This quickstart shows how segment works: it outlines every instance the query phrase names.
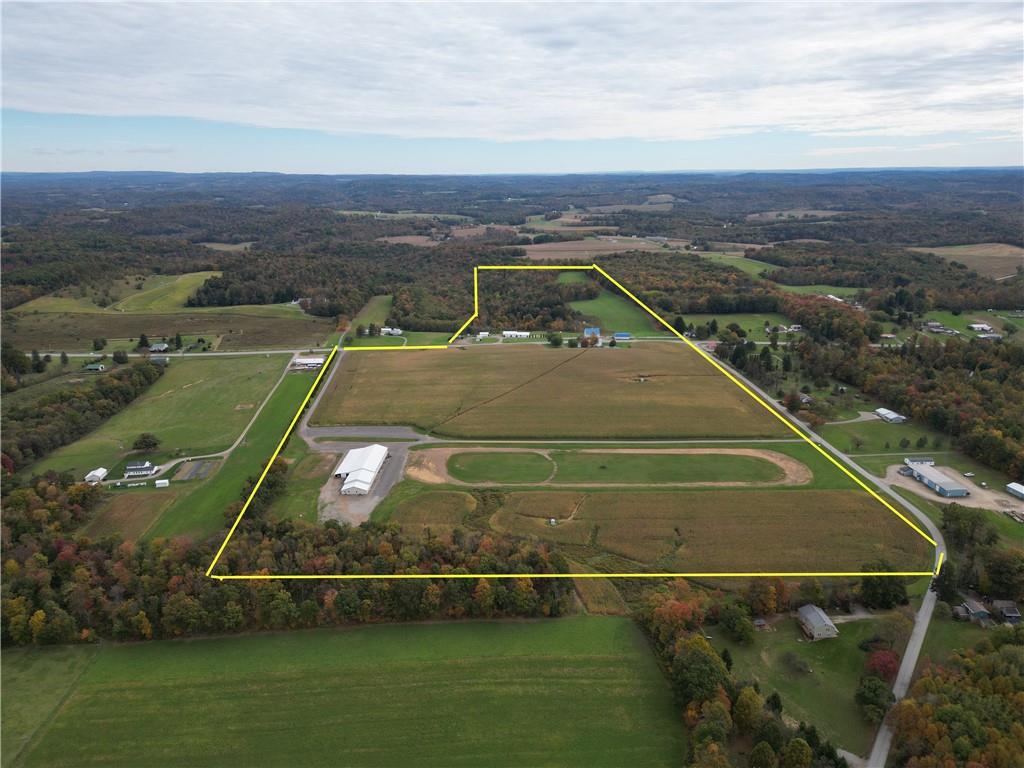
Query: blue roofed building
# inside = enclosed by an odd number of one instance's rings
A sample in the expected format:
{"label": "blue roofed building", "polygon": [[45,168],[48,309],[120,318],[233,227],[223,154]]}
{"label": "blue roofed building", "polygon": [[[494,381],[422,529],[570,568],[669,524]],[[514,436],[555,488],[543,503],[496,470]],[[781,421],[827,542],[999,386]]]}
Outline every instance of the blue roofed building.
{"label": "blue roofed building", "polygon": [[617,341],[628,341],[633,338],[631,333],[627,332],[615,332],[612,337]]}

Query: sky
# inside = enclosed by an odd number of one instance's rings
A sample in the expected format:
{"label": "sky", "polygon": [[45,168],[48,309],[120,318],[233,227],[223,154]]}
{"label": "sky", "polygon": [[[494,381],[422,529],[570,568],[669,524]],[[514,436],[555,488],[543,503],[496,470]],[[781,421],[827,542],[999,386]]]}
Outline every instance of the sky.
{"label": "sky", "polygon": [[801,3],[797,4],[667,3],[462,4],[458,3],[2,3],[2,162],[4,171],[150,170],[333,173],[529,173],[951,166],[1020,166],[1024,161],[1024,4],[1018,3]]}

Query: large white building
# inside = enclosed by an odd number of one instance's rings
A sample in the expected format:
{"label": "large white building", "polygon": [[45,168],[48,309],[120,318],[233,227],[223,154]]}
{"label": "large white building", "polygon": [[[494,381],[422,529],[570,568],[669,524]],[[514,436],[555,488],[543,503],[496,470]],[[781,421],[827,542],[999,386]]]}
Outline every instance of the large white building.
{"label": "large white building", "polygon": [[102,466],[89,472],[84,478],[87,483],[95,485],[103,481],[108,476],[108,470]]}
{"label": "large white building", "polygon": [[385,461],[388,457],[387,447],[377,444],[350,450],[335,469],[334,476],[343,479],[341,493],[347,495],[364,495],[368,493]]}
{"label": "large white building", "polygon": [[315,357],[297,357],[293,359],[292,364],[295,369],[316,370],[323,366],[325,358],[321,356]]}
{"label": "large white building", "polygon": [[520,338],[525,339],[530,337],[530,332],[526,331],[508,330],[504,330],[502,334],[504,338]]}
{"label": "large white building", "polygon": [[889,423],[898,424],[906,422],[906,417],[889,409],[882,407],[884,408],[877,408],[874,412],[879,418]]}

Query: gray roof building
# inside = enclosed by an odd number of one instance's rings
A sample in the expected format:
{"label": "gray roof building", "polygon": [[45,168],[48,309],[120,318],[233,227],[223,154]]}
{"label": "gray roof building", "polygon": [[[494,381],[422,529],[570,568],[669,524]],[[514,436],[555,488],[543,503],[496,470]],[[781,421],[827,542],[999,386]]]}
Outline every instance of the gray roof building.
{"label": "gray roof building", "polygon": [[839,633],[836,626],[820,607],[812,604],[808,604],[801,607],[798,611],[798,619],[804,631],[810,639],[815,640],[837,637]]}

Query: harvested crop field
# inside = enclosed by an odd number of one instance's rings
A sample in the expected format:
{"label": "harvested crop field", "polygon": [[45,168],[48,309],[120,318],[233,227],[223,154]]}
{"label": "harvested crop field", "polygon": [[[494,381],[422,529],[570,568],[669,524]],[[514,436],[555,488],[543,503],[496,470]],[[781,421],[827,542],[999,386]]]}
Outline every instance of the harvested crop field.
{"label": "harvested crop field", "polygon": [[456,491],[427,491],[401,503],[389,519],[402,525],[403,532],[414,535],[429,532],[436,536],[449,536],[452,530],[463,523],[464,517],[476,508],[476,500],[470,494]]}
{"label": "harvested crop field", "polygon": [[640,238],[603,236],[596,238],[522,246],[528,258],[535,261],[582,260],[591,260],[603,255],[633,251],[665,251],[664,245]]}
{"label": "harvested crop field", "polygon": [[412,452],[406,468],[407,476],[420,482],[466,484],[481,486],[518,484],[541,485],[616,485],[629,484],[691,486],[805,485],[812,480],[811,470],[791,456],[765,449],[723,447],[719,448],[591,449],[576,451],[520,450],[508,448],[432,448]]}
{"label": "harvested crop field", "polygon": [[1014,275],[1019,267],[1024,266],[1024,248],[1002,243],[978,243],[967,245],[911,248],[907,250],[934,254],[951,261],[957,261],[987,277],[998,278]]}
{"label": "harvested crop field", "polygon": [[924,570],[930,567],[932,548],[920,535],[862,491],[781,490],[769,492],[722,490],[678,492],[607,492],[550,494],[543,491],[509,493],[505,505],[489,519],[494,530],[529,536],[569,546],[574,560],[594,561],[609,553],[642,568],[685,572],[792,571],[856,571],[869,561],[883,558],[903,570]]}
{"label": "harvested crop field", "polygon": [[129,491],[112,494],[102,505],[93,518],[81,531],[92,538],[100,538],[111,535],[119,536],[127,540],[138,539],[173,503],[181,493],[180,489]]}
{"label": "harvested crop field", "polygon": [[370,352],[346,356],[311,421],[315,425],[412,425],[445,436],[479,438],[609,438],[780,437],[792,435],[785,426],[693,351],[679,342],[634,343],[631,348],[575,350],[533,345],[499,345],[404,353]]}

